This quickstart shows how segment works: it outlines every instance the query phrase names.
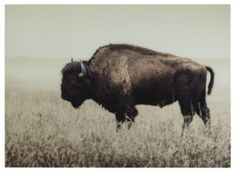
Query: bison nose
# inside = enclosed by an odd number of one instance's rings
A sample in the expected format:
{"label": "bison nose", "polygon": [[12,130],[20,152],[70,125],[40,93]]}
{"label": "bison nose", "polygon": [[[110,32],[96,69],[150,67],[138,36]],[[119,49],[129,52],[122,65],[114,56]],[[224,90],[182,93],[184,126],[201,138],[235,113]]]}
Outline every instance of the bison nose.
{"label": "bison nose", "polygon": [[63,99],[65,99],[65,96],[62,92],[61,97]]}

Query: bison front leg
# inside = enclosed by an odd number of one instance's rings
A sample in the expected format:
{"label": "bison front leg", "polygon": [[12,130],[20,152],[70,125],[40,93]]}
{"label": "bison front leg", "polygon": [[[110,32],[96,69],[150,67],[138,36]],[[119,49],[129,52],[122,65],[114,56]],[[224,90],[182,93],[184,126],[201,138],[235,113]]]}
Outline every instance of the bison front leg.
{"label": "bison front leg", "polygon": [[135,120],[135,118],[138,114],[138,112],[136,108],[134,107],[132,108],[128,108],[122,113],[116,113],[117,128],[117,132],[121,127],[121,126],[123,123],[127,123],[128,125],[128,130],[131,127]]}
{"label": "bison front leg", "polygon": [[116,120],[117,126],[116,130],[117,132],[120,128],[121,130],[121,125],[125,122],[126,118],[125,120],[125,115],[120,113],[116,113],[115,116],[116,114]]}
{"label": "bison front leg", "polygon": [[134,106],[133,108],[129,108],[126,112],[125,118],[126,116],[126,120],[128,123],[128,130],[130,128],[135,121],[135,119],[138,114],[138,112],[136,108]]}

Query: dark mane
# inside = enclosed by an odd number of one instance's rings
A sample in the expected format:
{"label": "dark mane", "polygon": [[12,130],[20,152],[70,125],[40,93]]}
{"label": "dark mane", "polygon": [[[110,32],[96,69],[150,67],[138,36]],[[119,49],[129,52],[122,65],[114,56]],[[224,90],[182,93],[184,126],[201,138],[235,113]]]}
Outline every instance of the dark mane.
{"label": "dark mane", "polygon": [[[112,51],[119,51],[126,50],[130,50],[140,53],[144,55],[155,55],[166,56],[170,56],[170,54],[159,52],[145,48],[144,47],[136,46],[129,44],[108,44],[110,45],[106,45],[101,47],[96,50],[96,52],[95,52],[90,60],[92,60],[100,50],[104,48],[108,48]],[[172,54],[171,56],[173,56]]]}

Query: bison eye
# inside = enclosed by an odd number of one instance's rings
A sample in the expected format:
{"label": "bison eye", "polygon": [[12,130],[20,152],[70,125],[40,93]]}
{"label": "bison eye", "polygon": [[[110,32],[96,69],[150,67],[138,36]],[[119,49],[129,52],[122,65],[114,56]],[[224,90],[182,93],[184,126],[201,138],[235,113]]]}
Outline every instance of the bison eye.
{"label": "bison eye", "polygon": [[73,84],[77,83],[76,82],[76,75],[70,75],[69,77],[69,81]]}

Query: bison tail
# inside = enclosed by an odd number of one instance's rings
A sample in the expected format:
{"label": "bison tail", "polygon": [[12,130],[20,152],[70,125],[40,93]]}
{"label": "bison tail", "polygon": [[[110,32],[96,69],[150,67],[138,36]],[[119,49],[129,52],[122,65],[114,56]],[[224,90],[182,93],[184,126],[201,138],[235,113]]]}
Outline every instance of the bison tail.
{"label": "bison tail", "polygon": [[207,91],[208,95],[210,95],[214,84],[214,74],[215,76],[213,69],[211,67],[207,66],[206,67],[206,68],[209,72],[211,76],[210,79],[210,81],[208,85],[208,93]]}

